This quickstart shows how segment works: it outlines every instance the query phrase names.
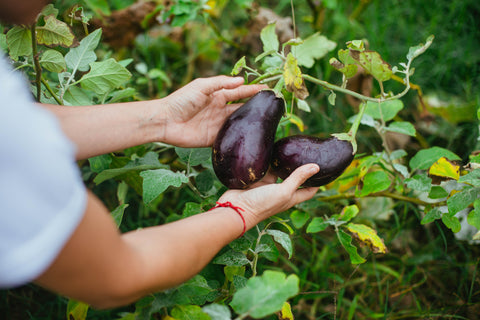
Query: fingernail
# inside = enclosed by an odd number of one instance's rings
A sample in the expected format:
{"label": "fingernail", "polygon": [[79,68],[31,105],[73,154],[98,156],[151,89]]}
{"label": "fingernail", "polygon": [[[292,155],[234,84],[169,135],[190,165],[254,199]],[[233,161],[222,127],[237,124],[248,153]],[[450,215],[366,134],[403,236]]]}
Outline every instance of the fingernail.
{"label": "fingernail", "polygon": [[315,173],[319,171],[320,169],[320,168],[317,164],[311,163],[313,164],[310,164],[309,172],[311,173]]}

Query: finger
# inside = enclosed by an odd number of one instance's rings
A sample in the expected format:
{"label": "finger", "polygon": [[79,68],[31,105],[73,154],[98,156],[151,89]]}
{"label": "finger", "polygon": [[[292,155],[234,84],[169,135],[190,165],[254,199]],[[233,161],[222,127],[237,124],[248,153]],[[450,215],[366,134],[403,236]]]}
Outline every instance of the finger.
{"label": "finger", "polygon": [[209,95],[219,90],[224,89],[232,89],[236,88],[240,86],[244,83],[244,79],[241,77],[232,77],[221,75],[207,78],[203,78],[194,80],[194,85],[198,85],[203,93],[206,95]]}
{"label": "finger", "polygon": [[302,188],[297,190],[294,195],[294,204],[292,205],[295,205],[310,199],[317,193],[318,189],[318,187],[309,187],[307,188]]}
{"label": "finger", "polygon": [[228,101],[235,101],[251,97],[252,96],[261,90],[267,89],[269,87],[265,85],[243,85],[234,89],[226,90],[222,92],[227,102]]}
{"label": "finger", "polygon": [[286,178],[282,184],[288,188],[293,191],[297,189],[309,178],[318,172],[320,169],[318,165],[313,163],[309,163],[298,168],[290,174],[290,176]]}

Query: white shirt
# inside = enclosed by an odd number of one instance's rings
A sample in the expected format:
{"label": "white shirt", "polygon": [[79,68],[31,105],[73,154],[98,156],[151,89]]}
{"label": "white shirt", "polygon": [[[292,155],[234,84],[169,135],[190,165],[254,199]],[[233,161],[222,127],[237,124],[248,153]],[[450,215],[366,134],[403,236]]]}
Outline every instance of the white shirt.
{"label": "white shirt", "polygon": [[62,131],[56,118],[46,110],[34,104],[25,79],[18,72],[12,72],[4,57],[0,56],[0,288],[12,287],[28,283],[43,273],[54,260],[75,230],[82,218],[86,205],[86,190],[75,162],[75,148]]}

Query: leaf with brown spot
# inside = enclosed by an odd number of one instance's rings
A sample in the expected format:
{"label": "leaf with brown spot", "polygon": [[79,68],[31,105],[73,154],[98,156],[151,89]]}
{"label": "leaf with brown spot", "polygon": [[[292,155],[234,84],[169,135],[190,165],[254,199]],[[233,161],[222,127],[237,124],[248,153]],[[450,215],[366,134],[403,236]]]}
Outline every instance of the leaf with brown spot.
{"label": "leaf with brown spot", "polygon": [[53,15],[45,16],[45,25],[36,28],[36,35],[38,43],[49,47],[61,46],[67,48],[73,47],[79,44],[78,43],[73,33],[67,24],[57,19]]}
{"label": "leaf with brown spot", "polygon": [[350,50],[349,52],[350,56],[362,67],[378,81],[381,82],[389,80],[393,74],[391,67],[388,63],[383,60],[378,52],[365,50],[366,51]]}
{"label": "leaf with brown spot", "polygon": [[284,71],[283,75],[286,87],[289,92],[293,92],[295,96],[299,99],[304,100],[308,97],[309,94],[304,82],[300,68],[299,68],[297,60],[293,54],[289,53],[286,61],[284,67]]}

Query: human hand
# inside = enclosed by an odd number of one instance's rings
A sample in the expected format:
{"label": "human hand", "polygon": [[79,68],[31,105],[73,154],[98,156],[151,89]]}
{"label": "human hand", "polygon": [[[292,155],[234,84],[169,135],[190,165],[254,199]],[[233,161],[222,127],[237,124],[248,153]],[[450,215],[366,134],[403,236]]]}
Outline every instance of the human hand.
{"label": "human hand", "polygon": [[206,147],[212,145],[217,134],[227,117],[234,111],[242,105],[238,103],[234,104],[226,104],[230,102],[248,98],[267,86],[262,85],[243,85],[244,80],[240,77],[216,76],[214,77],[197,79],[162,99],[166,106],[166,125],[164,135],[162,141],[182,147]]}
{"label": "human hand", "polygon": [[230,190],[224,193],[217,202],[229,202],[238,207],[242,208],[247,230],[269,217],[286,210],[297,204],[307,200],[313,197],[318,189],[317,187],[299,188],[307,179],[315,174],[319,171],[319,166],[315,164],[307,164],[298,168],[288,177],[281,183],[276,184],[277,177],[270,173],[265,176],[262,180],[253,185],[250,189],[244,190]]}

